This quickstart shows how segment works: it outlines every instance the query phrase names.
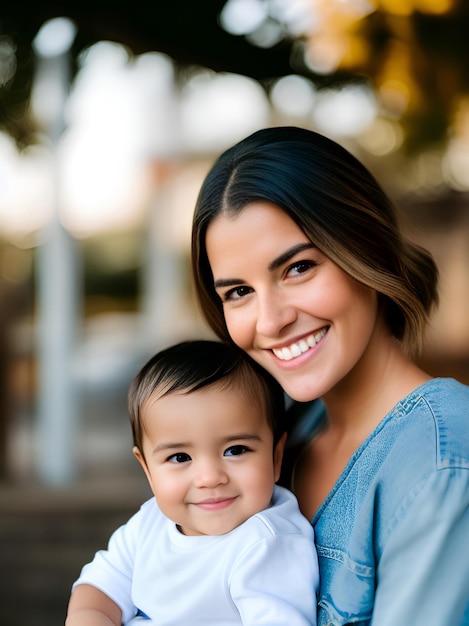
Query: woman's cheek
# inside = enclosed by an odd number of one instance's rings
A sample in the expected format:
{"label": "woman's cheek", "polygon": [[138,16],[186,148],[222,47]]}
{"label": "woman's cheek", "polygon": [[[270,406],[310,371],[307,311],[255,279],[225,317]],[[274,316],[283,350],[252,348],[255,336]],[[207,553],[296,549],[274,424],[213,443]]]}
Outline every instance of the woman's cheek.
{"label": "woman's cheek", "polygon": [[248,317],[243,314],[240,307],[239,309],[231,309],[225,310],[225,321],[230,336],[233,342],[239,347],[244,350],[248,350],[252,344],[249,340],[250,336],[252,339],[252,333],[250,329],[250,323]]}

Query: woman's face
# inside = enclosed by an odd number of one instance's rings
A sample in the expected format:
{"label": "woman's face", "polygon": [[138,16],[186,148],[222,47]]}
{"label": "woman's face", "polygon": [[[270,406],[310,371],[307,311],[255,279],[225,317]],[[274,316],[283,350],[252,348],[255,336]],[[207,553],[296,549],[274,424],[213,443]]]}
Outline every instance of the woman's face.
{"label": "woman's face", "polygon": [[364,375],[374,360],[366,356],[371,353],[378,320],[377,295],[375,291],[354,280],[316,248],[292,219],[280,208],[266,201],[248,204],[236,217],[221,214],[208,226],[206,246],[217,292],[222,301],[227,327],[233,341],[276,378],[289,396],[298,401],[308,401],[325,395],[347,381],[353,383],[358,368]]}

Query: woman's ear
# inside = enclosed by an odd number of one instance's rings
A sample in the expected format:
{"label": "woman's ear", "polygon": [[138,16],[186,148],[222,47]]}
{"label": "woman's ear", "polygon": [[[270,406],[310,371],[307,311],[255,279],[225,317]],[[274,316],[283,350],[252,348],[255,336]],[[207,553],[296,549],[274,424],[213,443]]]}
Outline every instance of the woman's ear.
{"label": "woman's ear", "polygon": [[276,444],[274,448],[273,458],[274,470],[274,479],[276,483],[279,480],[280,476],[283,457],[287,436],[286,431],[281,437]]}

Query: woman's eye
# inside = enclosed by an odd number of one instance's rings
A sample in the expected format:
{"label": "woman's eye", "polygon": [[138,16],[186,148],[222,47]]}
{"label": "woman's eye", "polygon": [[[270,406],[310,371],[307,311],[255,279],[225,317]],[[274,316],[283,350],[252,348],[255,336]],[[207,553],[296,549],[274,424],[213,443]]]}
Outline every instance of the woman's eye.
{"label": "woman's eye", "polygon": [[243,454],[249,450],[247,446],[243,445],[233,445],[235,446],[230,446],[224,453],[225,456],[238,456]]}
{"label": "woman's eye", "polygon": [[245,286],[241,286],[228,290],[227,292],[223,293],[221,297],[223,302],[239,300],[247,295],[252,292],[252,288]]}
{"label": "woman's eye", "polygon": [[316,262],[309,260],[303,260],[294,263],[287,268],[287,274],[293,274],[297,275],[302,274],[306,272],[317,265]]}
{"label": "woman's eye", "polygon": [[167,460],[169,462],[178,464],[187,462],[191,460],[191,457],[186,453],[177,453],[175,454],[170,456]]}

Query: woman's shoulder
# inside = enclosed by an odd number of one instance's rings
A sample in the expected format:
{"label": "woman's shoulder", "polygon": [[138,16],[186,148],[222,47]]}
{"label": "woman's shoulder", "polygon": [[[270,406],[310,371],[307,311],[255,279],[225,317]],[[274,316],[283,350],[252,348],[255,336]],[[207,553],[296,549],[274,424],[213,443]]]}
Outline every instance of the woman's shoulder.
{"label": "woman's shoulder", "polygon": [[391,419],[398,417],[412,416],[416,420],[418,415],[426,416],[437,423],[437,427],[448,428],[458,427],[469,428],[469,386],[451,378],[433,378],[420,385],[400,401],[396,405],[387,417]]}
{"label": "woman's shoulder", "polygon": [[467,474],[469,469],[469,387],[453,379],[447,378],[434,378],[420,385],[399,402],[353,455],[343,476],[345,481],[357,474],[363,482],[364,466],[369,469],[370,483],[385,486],[384,492],[391,498],[403,499],[406,493],[429,480],[444,480],[441,470],[450,469],[454,470],[454,475],[460,472]]}
{"label": "woman's shoulder", "polygon": [[466,446],[469,450],[469,386],[451,378],[434,378],[421,385],[399,403],[397,409],[412,415],[420,413],[427,416],[435,425],[437,435],[446,437],[459,438],[466,434]]}
{"label": "woman's shoulder", "polygon": [[427,381],[418,387],[411,395],[416,394],[428,400],[429,402],[438,404],[443,402],[445,405],[452,404],[457,407],[460,402],[469,402],[469,386],[453,378],[437,377]]}
{"label": "woman's shoulder", "polygon": [[358,454],[357,463],[373,462],[377,464],[377,477],[385,483],[405,485],[410,488],[445,469],[467,472],[469,468],[469,387],[453,379],[445,378],[434,378],[422,384],[397,404],[370,437]]}
{"label": "woman's shoulder", "polygon": [[435,378],[420,386],[415,392],[416,399],[412,413],[423,413],[433,429],[431,433],[435,439],[436,462],[439,469],[446,467],[460,467],[469,469],[469,387],[452,378]]}

